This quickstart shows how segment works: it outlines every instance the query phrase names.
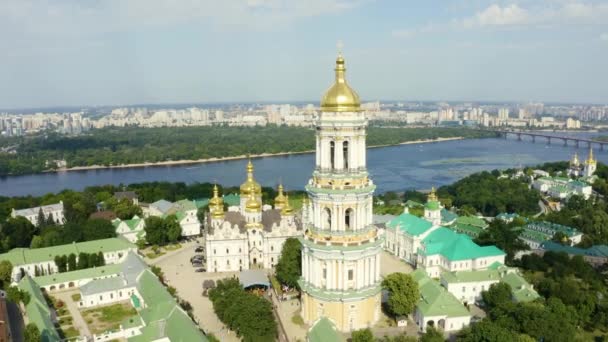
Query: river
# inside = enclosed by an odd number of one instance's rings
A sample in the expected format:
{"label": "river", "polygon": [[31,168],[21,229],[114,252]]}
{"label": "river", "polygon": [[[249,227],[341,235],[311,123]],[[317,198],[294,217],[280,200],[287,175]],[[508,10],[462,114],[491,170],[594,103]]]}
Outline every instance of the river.
{"label": "river", "polygon": [[[543,139],[537,139],[536,144],[529,141],[518,141],[513,138],[505,139],[493,138],[464,140],[374,148],[368,150],[368,167],[371,178],[377,186],[377,192],[381,193],[389,190],[422,189],[449,184],[472,173],[484,170],[511,168],[521,165],[534,165],[550,161],[568,160],[576,150],[582,160],[589,154],[585,146],[577,149],[573,146],[564,147],[560,141],[554,141],[552,145],[546,145]],[[238,185],[244,181],[246,160],[232,160],[228,161],[185,165],[75,171],[6,177],[0,178],[0,195],[7,196],[40,195],[65,189],[81,190],[92,185],[137,183],[151,181],[186,182],[217,182],[226,186]],[[265,186],[274,186],[281,180],[287,189],[302,189],[311,176],[314,162],[314,154],[299,154],[299,155],[267,157],[254,159],[256,179]],[[595,156],[599,161],[608,162],[608,152],[595,150]],[[587,137],[598,135],[597,133],[577,133],[576,136]]]}

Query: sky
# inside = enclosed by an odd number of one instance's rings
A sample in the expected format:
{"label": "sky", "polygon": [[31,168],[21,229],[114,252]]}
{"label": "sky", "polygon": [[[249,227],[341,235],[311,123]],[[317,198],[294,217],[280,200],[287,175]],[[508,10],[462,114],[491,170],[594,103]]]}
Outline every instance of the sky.
{"label": "sky", "polygon": [[28,108],[58,106],[120,105],[158,103],[271,102],[309,101],[317,104],[323,92],[331,85],[338,41],[342,42],[349,82],[365,101],[384,100],[421,101],[533,101],[575,103],[608,103],[608,1],[530,0],[510,1],[456,0],[451,1],[375,0],[0,0],[0,108]]}

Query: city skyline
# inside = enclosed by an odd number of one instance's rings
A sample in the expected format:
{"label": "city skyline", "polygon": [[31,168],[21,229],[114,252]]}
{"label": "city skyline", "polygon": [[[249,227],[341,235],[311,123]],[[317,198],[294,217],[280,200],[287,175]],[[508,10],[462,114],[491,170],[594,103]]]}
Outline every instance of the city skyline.
{"label": "city skyline", "polygon": [[5,53],[0,58],[0,73],[8,76],[0,89],[0,109],[66,106],[126,105],[150,103],[294,102],[307,101],[318,103],[321,90],[332,83],[331,73],[318,73],[334,59],[337,41],[342,40],[351,84],[358,89],[363,100],[441,101],[605,103],[607,69],[603,66],[608,47],[608,2],[571,1],[447,2],[428,4],[406,4],[396,1],[251,1],[226,4],[204,1],[175,2],[109,1],[92,5],[68,0],[51,3],[9,0],[0,4],[0,35]]}

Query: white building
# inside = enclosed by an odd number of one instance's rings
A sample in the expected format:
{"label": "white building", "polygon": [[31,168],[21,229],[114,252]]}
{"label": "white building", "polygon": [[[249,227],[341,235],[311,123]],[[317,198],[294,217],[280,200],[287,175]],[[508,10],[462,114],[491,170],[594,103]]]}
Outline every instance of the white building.
{"label": "white building", "polygon": [[112,221],[113,224],[116,229],[116,233],[132,243],[134,243],[141,239],[145,238],[145,220],[135,215],[132,219],[128,220],[124,220],[116,219]]}
{"label": "white building", "polygon": [[264,211],[261,200],[261,187],[255,180],[253,176],[253,165],[250,160],[247,166],[247,180],[241,185],[240,202],[240,207],[231,207],[229,211],[224,211],[223,198],[219,196],[217,185],[209,202],[209,210],[205,224],[205,235],[207,270],[211,272],[220,272],[239,271],[254,268],[264,268],[269,269],[275,266],[278,261],[284,243],[287,238],[302,235],[302,225],[289,204],[287,196],[283,194],[283,188],[279,187],[279,195],[275,199],[274,208],[268,206]]}
{"label": "white building", "polygon": [[60,203],[30,208],[16,210],[13,208],[10,216],[14,218],[20,216],[24,217],[30,221],[34,226],[38,226],[38,220],[41,212],[43,213],[45,220],[51,219],[54,223],[58,224],[62,224],[65,222],[63,201],[58,202]]}
{"label": "white building", "polygon": [[79,253],[103,253],[105,264],[113,264],[121,262],[129,251],[136,251],[136,247],[132,244],[125,240],[120,238],[105,239],[82,242],[56,246],[33,249],[25,248],[15,248],[6,253],[0,255],[0,260],[9,260],[13,266],[12,279],[16,283],[26,274],[35,277],[39,275],[46,275],[56,273],[58,269],[55,263],[54,258],[58,256],[74,254],[78,259]]}

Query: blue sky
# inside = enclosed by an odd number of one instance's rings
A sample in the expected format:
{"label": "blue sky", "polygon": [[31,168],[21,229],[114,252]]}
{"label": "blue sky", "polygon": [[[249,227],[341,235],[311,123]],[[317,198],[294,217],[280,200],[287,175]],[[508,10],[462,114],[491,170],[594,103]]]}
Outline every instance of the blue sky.
{"label": "blue sky", "polygon": [[512,1],[457,0],[453,1],[367,0],[0,0],[0,108],[153,103],[267,101],[317,101],[332,81],[337,40],[343,41],[350,83],[365,100],[437,100],[583,102],[608,103],[608,1],[525,0]]}

